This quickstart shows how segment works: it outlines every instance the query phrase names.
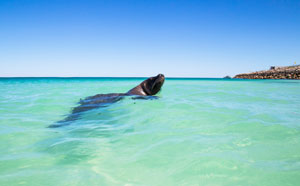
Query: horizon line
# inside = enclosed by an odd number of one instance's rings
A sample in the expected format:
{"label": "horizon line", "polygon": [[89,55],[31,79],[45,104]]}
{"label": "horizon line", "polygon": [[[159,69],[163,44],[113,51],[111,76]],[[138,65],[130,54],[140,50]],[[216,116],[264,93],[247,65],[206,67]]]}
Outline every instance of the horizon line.
{"label": "horizon line", "polygon": [[[10,78],[67,78],[65,79],[72,78],[148,78],[153,76],[150,76],[118,76],[0,76],[1,79]],[[224,78],[222,77],[188,77],[178,76],[179,77],[174,76],[168,77],[164,76],[167,78],[171,78],[169,79],[176,78],[190,78],[194,79],[199,78]]]}

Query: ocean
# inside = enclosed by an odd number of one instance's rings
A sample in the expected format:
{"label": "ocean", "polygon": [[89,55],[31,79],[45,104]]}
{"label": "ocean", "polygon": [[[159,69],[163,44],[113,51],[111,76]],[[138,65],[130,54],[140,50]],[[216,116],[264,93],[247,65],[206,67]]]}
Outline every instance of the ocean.
{"label": "ocean", "polygon": [[144,78],[0,78],[0,186],[19,185],[42,186],[65,185],[180,185],[244,185],[267,185],[271,186],[296,185],[300,184],[300,80],[260,80],[167,78],[158,99],[145,100],[126,98],[109,106],[95,109],[85,113],[70,125],[56,128],[48,128],[48,126],[66,117],[77,104],[80,99],[100,93],[123,93],[139,84]]}

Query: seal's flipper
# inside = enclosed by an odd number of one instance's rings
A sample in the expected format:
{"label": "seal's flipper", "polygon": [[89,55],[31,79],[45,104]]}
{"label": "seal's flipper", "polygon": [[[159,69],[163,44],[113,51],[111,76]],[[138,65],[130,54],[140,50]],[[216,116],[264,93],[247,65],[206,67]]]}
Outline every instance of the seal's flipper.
{"label": "seal's flipper", "polygon": [[53,124],[48,126],[48,128],[56,128],[66,126],[71,124],[71,121],[65,121],[67,122],[61,121],[59,121]]}
{"label": "seal's flipper", "polygon": [[65,126],[69,125],[74,121],[78,119],[79,119],[79,118],[81,114],[82,113],[73,113],[75,114],[70,114],[69,116],[62,120],[58,121],[53,124],[47,127],[50,128],[56,128]]}
{"label": "seal's flipper", "polygon": [[120,100],[124,97],[124,94],[100,94],[90,97],[85,98],[87,99],[81,100],[79,101],[80,105],[72,109],[72,112],[66,118],[55,123],[47,127],[51,128],[54,128],[61,127],[69,125],[74,121],[80,118],[80,117],[82,113],[93,109],[102,107],[106,107]]}

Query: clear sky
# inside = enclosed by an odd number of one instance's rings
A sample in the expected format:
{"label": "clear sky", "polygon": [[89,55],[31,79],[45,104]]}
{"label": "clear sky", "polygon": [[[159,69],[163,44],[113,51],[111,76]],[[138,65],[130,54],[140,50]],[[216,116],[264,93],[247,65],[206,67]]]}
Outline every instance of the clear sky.
{"label": "clear sky", "polygon": [[0,76],[141,76],[145,77],[162,73],[170,77],[222,77],[226,75],[232,76],[239,73],[266,69],[273,65],[277,66],[292,65],[295,61],[300,65],[300,0],[272,0],[268,1],[258,0],[205,1],[181,0],[94,0],[0,0]]}

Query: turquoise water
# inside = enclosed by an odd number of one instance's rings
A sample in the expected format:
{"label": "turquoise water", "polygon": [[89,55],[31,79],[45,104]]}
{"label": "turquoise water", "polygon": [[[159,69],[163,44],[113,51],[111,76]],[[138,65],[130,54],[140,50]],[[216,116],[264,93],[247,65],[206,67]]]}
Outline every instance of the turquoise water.
{"label": "turquoise water", "polygon": [[297,185],[300,181],[300,81],[292,80],[233,80],[211,79],[167,79],[157,100],[135,100],[127,98],[105,108],[96,109],[86,113],[71,125],[59,128],[48,128],[46,127],[66,117],[72,108],[76,106],[79,99],[100,93],[125,92],[140,83],[143,79],[101,78],[58,79],[54,78],[20,79],[0,79],[0,185],[133,185],[271,185]]}

